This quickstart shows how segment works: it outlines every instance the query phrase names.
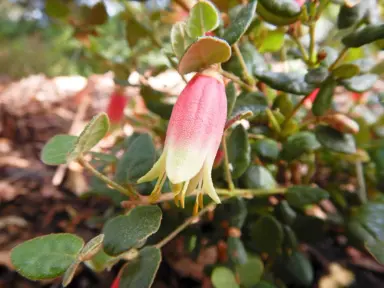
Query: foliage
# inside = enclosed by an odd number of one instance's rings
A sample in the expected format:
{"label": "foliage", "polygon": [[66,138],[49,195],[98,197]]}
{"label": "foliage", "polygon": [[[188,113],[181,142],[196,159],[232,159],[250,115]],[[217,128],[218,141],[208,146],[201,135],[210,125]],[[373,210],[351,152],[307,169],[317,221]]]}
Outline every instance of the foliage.
{"label": "foliage", "polygon": [[[378,95],[372,88],[383,74],[383,63],[376,63],[384,42],[383,29],[378,11],[384,11],[377,1],[362,1],[355,5],[342,1],[316,0],[200,1],[193,6],[192,1],[150,1],[146,4],[128,1],[117,1],[117,15],[108,16],[105,5],[111,1],[99,2],[90,8],[59,0],[47,0],[44,12],[51,25],[43,32],[51,31],[51,40],[62,35],[60,53],[78,51],[84,56],[84,67],[72,71],[114,71],[116,85],[132,86],[127,77],[135,70],[145,78],[169,69],[176,70],[185,81],[185,74],[193,72],[214,73],[225,78],[227,101],[227,122],[211,177],[222,204],[217,204],[200,194],[165,179],[164,175],[155,175],[162,166],[161,150],[172,108],[171,96],[148,85],[147,80],[139,83],[140,92],[149,111],[144,126],[139,115],[134,125],[136,132],[122,141],[116,141],[112,150],[94,154],[91,149],[108,134],[109,124],[108,116],[103,113],[95,116],[79,136],[56,135],[43,147],[42,156],[43,163],[54,165],[77,161],[93,175],[91,195],[110,196],[115,215],[105,223],[100,235],[84,245],[83,240],[72,234],[55,234],[36,238],[21,244],[12,251],[12,263],[22,275],[31,279],[46,279],[63,276],[63,286],[69,284],[78,266],[83,262],[97,273],[121,261],[125,262],[118,276],[119,287],[151,287],[161,262],[161,248],[181,233],[194,244],[184,245],[189,256],[197,255],[204,244],[218,247],[221,256],[215,264],[204,270],[214,287],[312,287],[318,276],[307,254],[298,243],[314,245],[327,237],[346,236],[349,244],[383,263],[384,217],[383,186],[384,164],[383,117]],[[340,92],[349,99],[347,110],[337,102]],[[362,93],[367,93],[371,105],[367,105]],[[97,167],[92,166],[91,158],[97,159]],[[210,230],[200,224],[210,222]],[[148,183],[142,183],[143,178],[150,178]],[[193,202],[195,215],[191,217]],[[119,204],[124,200],[123,210]]]}

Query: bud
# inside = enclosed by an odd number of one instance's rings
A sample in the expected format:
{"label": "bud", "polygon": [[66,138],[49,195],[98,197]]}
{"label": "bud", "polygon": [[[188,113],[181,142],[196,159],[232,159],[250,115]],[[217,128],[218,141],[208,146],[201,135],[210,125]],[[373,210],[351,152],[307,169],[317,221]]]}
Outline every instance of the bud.
{"label": "bud", "polygon": [[114,280],[110,288],[119,288],[120,280],[119,274]]}
{"label": "bud", "polygon": [[311,108],[313,103],[315,100],[319,91],[319,88],[317,88],[311,92],[306,99],[305,99],[303,104],[308,108]]}
{"label": "bud", "polygon": [[321,121],[326,123],[331,127],[337,130],[342,133],[346,133],[357,134],[359,131],[359,124],[347,116],[343,114],[334,114],[332,115],[328,115],[321,118]]}
{"label": "bud", "polygon": [[107,109],[107,114],[112,124],[117,124],[121,122],[123,120],[124,116],[124,110],[128,100],[126,96],[124,94],[122,89],[118,88],[111,94]]}

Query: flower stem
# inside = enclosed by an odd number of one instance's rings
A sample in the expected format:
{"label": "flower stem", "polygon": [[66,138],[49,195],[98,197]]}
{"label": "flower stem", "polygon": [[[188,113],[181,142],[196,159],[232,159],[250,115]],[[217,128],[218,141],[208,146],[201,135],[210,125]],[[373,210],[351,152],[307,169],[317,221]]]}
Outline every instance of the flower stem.
{"label": "flower stem", "polygon": [[121,193],[125,195],[135,197],[133,198],[139,199],[140,195],[130,186],[127,187],[127,189],[118,184],[107,177],[94,168],[90,163],[85,160],[83,156],[80,156],[77,160],[81,165],[95,176],[107,184]]}
{"label": "flower stem", "polygon": [[240,85],[240,86],[248,91],[254,91],[254,88],[251,86],[242,81],[240,78],[233,74],[229,72],[222,70],[220,70],[220,73],[225,77]]}
{"label": "flower stem", "polygon": [[227,145],[226,140],[226,133],[224,133],[223,136],[222,141],[224,156],[224,168],[228,184],[230,192],[231,192],[235,189],[232,178],[231,173],[229,166],[229,162]]}
{"label": "flower stem", "polygon": [[156,248],[160,249],[169,242],[173,239],[181,232],[201,216],[210,210],[214,209],[215,208],[217,204],[213,202],[208,205],[204,208],[195,216],[193,216],[187,219],[184,223],[179,226],[165,238],[155,245]]}
{"label": "flower stem", "polygon": [[253,196],[265,196],[277,194],[283,194],[286,192],[286,188],[282,187],[276,187],[278,188],[268,189],[234,189],[233,191],[229,191],[225,189],[220,189],[216,188],[216,191],[218,195],[242,196],[248,196],[246,195]]}
{"label": "flower stem", "polygon": [[237,43],[236,43],[232,46],[235,53],[239,60],[241,68],[242,68],[243,75],[247,83],[253,86],[255,83],[255,81],[251,75],[250,75],[244,59],[239,48]]}

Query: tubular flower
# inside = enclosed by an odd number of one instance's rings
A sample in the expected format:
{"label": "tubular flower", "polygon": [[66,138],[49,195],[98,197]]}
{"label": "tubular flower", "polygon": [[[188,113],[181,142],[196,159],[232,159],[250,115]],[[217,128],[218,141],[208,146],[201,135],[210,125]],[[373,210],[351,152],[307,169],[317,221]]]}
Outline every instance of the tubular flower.
{"label": "tubular flower", "polygon": [[184,196],[197,189],[197,195],[194,210],[195,214],[202,205],[204,191],[217,203],[221,202],[214,188],[211,176],[211,172],[216,154],[219,148],[226,120],[227,108],[225,89],[221,75],[211,70],[206,70],[195,75],[180,94],[172,112],[167,131],[163,153],[148,173],[138,180],[138,184],[159,178],[151,195],[151,201],[156,201],[160,196],[162,187],[167,177],[171,182],[176,204],[180,204],[184,208]]}

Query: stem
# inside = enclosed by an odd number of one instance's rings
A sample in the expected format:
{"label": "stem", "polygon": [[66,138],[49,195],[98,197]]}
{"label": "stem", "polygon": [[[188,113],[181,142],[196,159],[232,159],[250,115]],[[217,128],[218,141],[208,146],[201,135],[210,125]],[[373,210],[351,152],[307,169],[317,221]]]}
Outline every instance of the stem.
{"label": "stem", "polygon": [[216,192],[220,195],[241,196],[268,196],[276,194],[283,194],[286,192],[286,188],[282,187],[277,187],[279,188],[269,189],[234,189],[233,191],[229,191],[225,189],[220,189],[216,188]]}
{"label": "stem", "polygon": [[254,91],[254,88],[251,86],[242,81],[240,78],[233,74],[229,72],[222,70],[219,72],[225,77],[240,85],[243,88],[250,92]]}
{"label": "stem", "polygon": [[357,192],[360,199],[363,204],[367,202],[367,196],[365,183],[363,167],[361,161],[358,161],[355,163],[356,167],[356,173],[359,186]]}
{"label": "stem", "polygon": [[125,195],[134,197],[135,198],[139,200],[140,196],[137,192],[133,190],[131,186],[128,186],[127,189],[118,184],[107,177],[95,169],[90,163],[85,160],[83,156],[79,156],[77,160],[81,165],[95,176],[113,188]]}
{"label": "stem", "polygon": [[296,105],[289,116],[286,118],[282,126],[283,126],[291,120],[296,114],[300,108],[301,108],[307,98],[308,99],[310,97],[311,93],[309,93],[309,94],[302,98],[299,103],[296,104]]}
{"label": "stem", "polygon": [[169,242],[173,239],[181,232],[196,220],[205,213],[209,211],[210,210],[215,208],[217,204],[213,202],[214,203],[211,203],[204,208],[195,216],[193,216],[187,219],[184,223],[179,226],[171,233],[166,237],[154,246],[159,249],[160,249]]}
{"label": "stem", "polygon": [[277,120],[270,109],[268,107],[266,110],[267,115],[274,130],[278,133],[282,132],[281,131],[281,128]]}
{"label": "stem", "polygon": [[292,34],[290,34],[291,37],[294,42],[295,42],[299,49],[302,55],[303,61],[308,64],[309,64],[310,61],[309,61],[307,52],[304,47],[300,41],[297,37],[296,35]]}
{"label": "stem", "polygon": [[230,128],[234,123],[243,119],[246,119],[254,115],[252,111],[245,111],[235,116],[227,121],[224,128],[224,131]]}
{"label": "stem", "polygon": [[316,60],[315,42],[315,32],[316,22],[311,22],[309,25],[310,44],[309,49],[309,61],[311,65],[311,66],[315,64],[317,59]]}
{"label": "stem", "polygon": [[343,59],[346,55],[346,52],[347,54],[349,48],[348,47],[344,47],[342,51],[340,53],[338,57],[331,65],[328,70],[331,71],[338,66]]}
{"label": "stem", "polygon": [[226,140],[226,133],[224,133],[223,136],[222,141],[224,156],[224,168],[228,184],[229,188],[229,190],[232,192],[235,188],[232,179],[231,172],[229,166],[229,162],[227,145]]}
{"label": "stem", "polygon": [[235,53],[239,60],[241,68],[242,68],[243,75],[245,79],[248,84],[253,85],[255,84],[255,80],[253,78],[249,73],[248,69],[245,62],[237,43],[232,46]]}

